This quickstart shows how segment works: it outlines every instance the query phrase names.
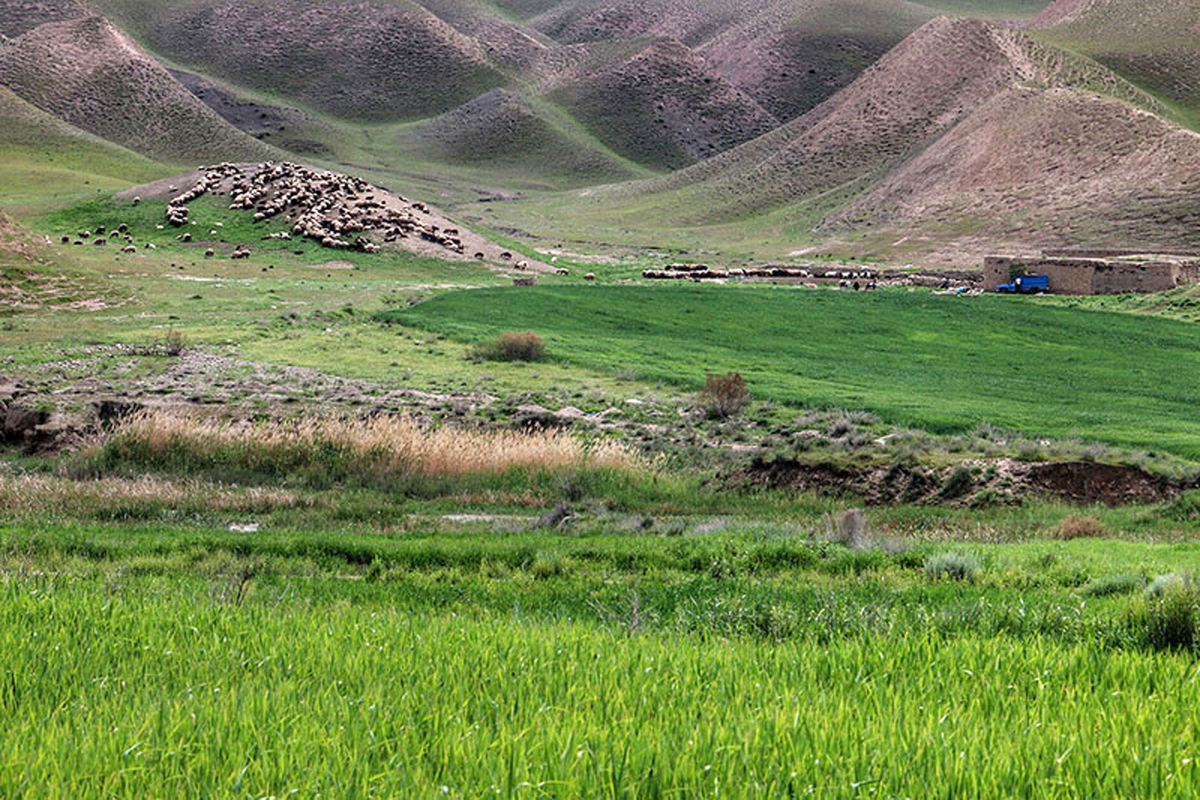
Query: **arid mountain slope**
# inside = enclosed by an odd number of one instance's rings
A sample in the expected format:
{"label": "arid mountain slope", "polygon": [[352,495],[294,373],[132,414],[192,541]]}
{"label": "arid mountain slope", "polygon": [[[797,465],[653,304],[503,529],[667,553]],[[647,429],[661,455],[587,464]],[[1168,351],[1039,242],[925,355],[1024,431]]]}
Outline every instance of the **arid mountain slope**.
{"label": "arid mountain slope", "polygon": [[625,40],[642,36],[675,38],[694,49],[720,75],[742,90],[783,121],[808,110],[846,85],[899,41],[935,15],[931,10],[914,3],[873,0],[586,0],[562,3],[532,20],[532,24],[558,41],[570,43]]}
{"label": "arid mountain slope", "polygon": [[603,61],[589,61],[573,71],[549,93],[549,97],[569,110],[617,153],[641,163],[673,168],[684,166],[760,136],[777,126],[778,121],[746,94],[709,71],[702,59],[681,43],[668,39],[654,39],[631,48],[631,52]]}
{"label": "arid mountain slope", "polygon": [[939,140],[840,211],[827,218],[822,227],[825,232],[883,230],[893,237],[924,231],[936,247],[949,237],[956,252],[981,255],[1002,246],[1033,249],[1051,247],[1200,249],[1200,136],[1122,101],[1064,88],[1017,87],[998,95]]}
{"label": "arid mountain slope", "polygon": [[88,12],[77,0],[0,0],[0,35],[13,38],[47,22],[56,22],[86,16]]}
{"label": "arid mountain slope", "polygon": [[1092,62],[1037,43],[1016,29],[981,22],[940,18],[925,25],[847,88],[810,113],[761,138],[688,169],[639,186],[624,202],[669,223],[702,227],[765,214],[791,227],[808,226],[825,236],[882,230],[934,231],[929,249],[987,234],[998,242],[1060,244],[1073,238],[1091,243],[1094,231],[1109,230],[1104,242],[1133,237],[1177,246],[1199,238],[1194,201],[1187,200],[1200,164],[1200,138],[1144,110],[1156,107],[1154,100]]}
{"label": "arid mountain slope", "polygon": [[44,24],[0,46],[0,82],[30,103],[78,127],[133,150],[159,159],[187,163],[196,159],[270,157],[273,151],[227,124],[171,77],[169,73],[125,34],[101,17],[94,16]]}
{"label": "arid mountain slope", "polygon": [[410,0],[240,0],[193,0],[181,4],[147,8],[145,31],[151,46],[158,52],[198,70],[254,88],[288,97],[318,110],[346,118],[366,120],[401,120],[427,117],[452,108],[504,83],[504,77],[489,63],[484,46]]}

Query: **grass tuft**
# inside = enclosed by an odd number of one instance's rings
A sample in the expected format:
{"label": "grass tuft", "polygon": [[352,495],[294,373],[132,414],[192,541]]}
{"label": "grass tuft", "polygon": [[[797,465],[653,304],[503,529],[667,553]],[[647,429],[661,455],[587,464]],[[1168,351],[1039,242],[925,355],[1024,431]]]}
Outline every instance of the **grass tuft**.
{"label": "grass tuft", "polygon": [[926,561],[924,567],[925,576],[933,580],[951,580],[973,582],[980,567],[977,559],[969,554],[958,552],[948,552],[930,556]]}

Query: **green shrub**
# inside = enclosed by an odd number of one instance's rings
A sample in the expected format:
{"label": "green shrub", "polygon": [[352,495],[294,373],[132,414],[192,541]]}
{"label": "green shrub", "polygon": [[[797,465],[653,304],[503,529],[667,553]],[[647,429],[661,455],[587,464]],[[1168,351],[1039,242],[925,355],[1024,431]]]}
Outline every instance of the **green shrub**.
{"label": "green shrub", "polygon": [[470,352],[469,356],[475,360],[518,362],[528,362],[545,360],[546,349],[543,341],[539,335],[531,330],[523,332],[507,332],[500,335],[496,340],[478,344]]}
{"label": "green shrub", "polygon": [[1094,579],[1085,585],[1080,591],[1082,595],[1090,597],[1102,597],[1129,594],[1143,587],[1146,582],[1144,576],[1133,574],[1117,574]]}
{"label": "green shrub", "polygon": [[535,579],[542,580],[554,577],[564,577],[573,573],[575,564],[571,558],[561,554],[549,552],[538,552],[530,566],[529,572]]}
{"label": "green shrub", "polygon": [[1182,522],[1193,522],[1200,521],[1200,490],[1192,490],[1183,493],[1167,506],[1165,515],[1169,518]]}
{"label": "green shrub", "polygon": [[943,484],[940,495],[944,499],[950,500],[959,498],[970,492],[974,483],[970,469],[963,464],[954,469]]}
{"label": "green shrub", "polygon": [[1197,651],[1200,644],[1200,586],[1188,576],[1164,575],[1155,579],[1147,589],[1146,595],[1131,606],[1124,621],[1131,642],[1149,649],[1168,651]]}
{"label": "green shrub", "polygon": [[973,581],[979,569],[979,562],[969,554],[958,552],[948,552],[929,556],[924,565],[924,572],[927,577],[934,580],[947,579],[965,581]]}
{"label": "green shrub", "polygon": [[738,415],[747,407],[750,401],[750,395],[743,377],[738,372],[732,372],[722,375],[708,375],[705,386],[699,393],[699,403],[704,409],[709,417],[723,419]]}
{"label": "green shrub", "polygon": [[1156,577],[1146,588],[1146,593],[1148,597],[1156,598],[1160,597],[1167,591],[1184,583],[1184,578],[1176,574],[1164,574]]}

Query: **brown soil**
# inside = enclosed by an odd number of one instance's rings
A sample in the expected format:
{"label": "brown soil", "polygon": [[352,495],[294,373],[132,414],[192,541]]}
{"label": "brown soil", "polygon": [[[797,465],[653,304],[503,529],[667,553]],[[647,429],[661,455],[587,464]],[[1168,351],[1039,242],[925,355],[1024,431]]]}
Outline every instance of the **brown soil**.
{"label": "brown soil", "polygon": [[[728,480],[732,484],[819,492],[832,495],[852,494],[874,504],[908,503],[933,505],[940,504],[964,505],[1018,502],[1025,496],[1044,496],[1083,505],[1092,504],[1116,505],[1160,502],[1171,499],[1190,486],[1153,475],[1135,467],[1083,462],[1032,464],[1005,459],[992,461],[969,461],[958,467],[941,468],[897,465],[886,467],[848,467],[783,460],[771,461],[758,460],[732,474]],[[966,482],[953,480],[959,469],[967,469],[972,477]]]}
{"label": "brown soil", "polygon": [[20,35],[44,23],[62,21],[86,16],[87,12],[77,0],[0,0],[0,35],[12,38]]}
{"label": "brown soil", "polygon": [[288,132],[299,126],[310,132],[316,127],[327,130],[332,136],[332,128],[320,122],[313,116],[299,109],[261,103],[245,99],[202,76],[184,71],[170,70],[170,74],[202,102],[233,126],[253,137],[260,139],[270,138],[270,143],[293,152],[300,152],[327,157],[332,153],[327,146],[297,139]]}
{"label": "brown soil", "polygon": [[694,49],[716,74],[744,91],[778,119],[789,120],[809,110],[854,80],[863,70],[933,15],[930,11],[913,4],[881,3],[874,0],[605,0],[601,2],[568,2],[534,20],[536,25],[559,41],[572,43],[625,40],[645,36],[674,38]]}
{"label": "brown soil", "polygon": [[702,58],[677,40],[658,39],[645,43],[623,58],[587,63],[560,79],[548,96],[566,107],[618,153],[641,163],[673,167],[685,166],[760,136],[778,126],[778,121],[752,98],[710,70]]}
{"label": "brown soil", "polygon": [[1029,23],[1029,27],[1045,27],[1065,22],[1073,21],[1081,16],[1091,6],[1095,4],[1095,0],[1056,0]]}

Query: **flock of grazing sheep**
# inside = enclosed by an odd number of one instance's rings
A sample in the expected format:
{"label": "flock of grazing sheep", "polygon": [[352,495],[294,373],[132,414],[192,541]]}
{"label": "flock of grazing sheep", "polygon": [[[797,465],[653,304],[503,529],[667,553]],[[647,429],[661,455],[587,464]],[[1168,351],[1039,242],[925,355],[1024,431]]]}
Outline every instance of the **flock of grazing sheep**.
{"label": "flock of grazing sheep", "polygon": [[[74,238],[69,235],[62,235],[61,240],[62,244],[82,245],[88,241],[97,246],[103,246],[112,242],[118,244],[125,242],[120,251],[127,254],[136,253],[138,249],[127,224],[122,223],[110,230],[107,226],[101,225],[94,230],[83,230],[78,232]],[[155,245],[147,241],[143,246],[148,249],[154,249]]]}
{"label": "flock of grazing sheep", "polygon": [[[230,209],[253,210],[255,221],[263,221],[282,215],[292,222],[291,232],[277,232],[265,235],[263,239],[291,238],[293,234],[311,239],[328,248],[376,252],[380,246],[363,235],[348,236],[355,234],[379,233],[386,243],[413,236],[441,246],[454,253],[463,254],[464,247],[457,229],[440,227],[418,217],[428,211],[424,203],[407,201],[396,196],[400,208],[391,207],[381,198],[382,192],[361,179],[302,166],[288,162],[267,162],[247,165],[224,163],[202,168],[200,176],[192,188],[170,199],[167,205],[166,218],[171,225],[181,227],[189,223],[189,203],[206,194],[227,195],[231,198]],[[241,245],[234,257],[241,253],[249,254],[249,248]]]}

